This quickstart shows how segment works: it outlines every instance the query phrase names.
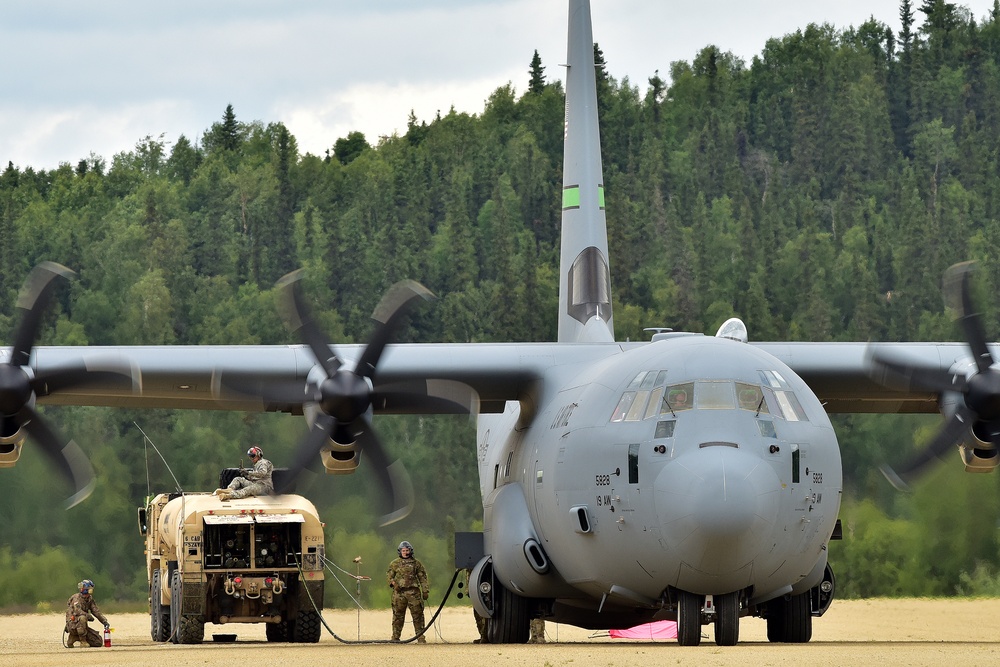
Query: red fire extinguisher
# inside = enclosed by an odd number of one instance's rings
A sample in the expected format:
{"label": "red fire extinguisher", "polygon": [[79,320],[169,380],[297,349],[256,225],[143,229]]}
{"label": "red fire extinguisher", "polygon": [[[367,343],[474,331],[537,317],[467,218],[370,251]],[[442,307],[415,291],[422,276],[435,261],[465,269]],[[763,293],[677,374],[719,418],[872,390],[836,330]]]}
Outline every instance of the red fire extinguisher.
{"label": "red fire extinguisher", "polygon": [[111,632],[109,627],[105,625],[103,637],[104,641],[104,647],[111,647]]}

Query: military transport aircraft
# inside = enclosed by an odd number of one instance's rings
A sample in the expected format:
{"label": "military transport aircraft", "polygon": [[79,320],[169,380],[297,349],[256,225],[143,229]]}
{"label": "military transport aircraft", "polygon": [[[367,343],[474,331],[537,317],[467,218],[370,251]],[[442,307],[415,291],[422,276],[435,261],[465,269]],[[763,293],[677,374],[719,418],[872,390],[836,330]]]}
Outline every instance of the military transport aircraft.
{"label": "military transport aircraft", "polygon": [[988,470],[998,465],[1000,375],[968,298],[968,265],[953,268],[946,283],[965,330],[968,344],[753,343],[742,321],[731,318],[714,336],[661,330],[645,342],[615,343],[589,0],[569,0],[569,16],[558,341],[526,344],[387,344],[406,307],[429,293],[413,282],[392,289],[374,315],[381,324],[368,345],[332,345],[305,310],[295,273],[283,281],[286,320],[304,344],[283,346],[32,347],[43,307],[64,267],[44,263],[32,273],[19,303],[23,315],[11,348],[0,351],[0,410],[3,420],[0,462],[13,466],[29,436],[76,486],[75,503],[87,495],[94,475],[81,449],[46,425],[34,404],[275,411],[305,416],[312,427],[292,467],[293,474],[319,457],[329,472],[353,471],[361,460],[377,472],[392,507],[384,521],[400,519],[409,509],[408,478],[399,463],[391,464],[370,423],[375,414],[477,412],[477,452],[484,514],[483,552],[471,575],[472,603],[488,620],[488,639],[495,643],[525,642],[532,616],[589,628],[624,627],[657,619],[677,619],[681,645],[699,644],[702,625],[712,623],[718,645],[736,644],[741,616],[763,617],[771,642],[805,642],[811,638],[812,618],[824,614],[836,591],[826,549],[838,534],[843,472],[839,447],[828,412],[943,412],[948,422],[924,453],[898,472],[885,471],[899,486],[911,480],[946,449],[957,445],[968,470]]}

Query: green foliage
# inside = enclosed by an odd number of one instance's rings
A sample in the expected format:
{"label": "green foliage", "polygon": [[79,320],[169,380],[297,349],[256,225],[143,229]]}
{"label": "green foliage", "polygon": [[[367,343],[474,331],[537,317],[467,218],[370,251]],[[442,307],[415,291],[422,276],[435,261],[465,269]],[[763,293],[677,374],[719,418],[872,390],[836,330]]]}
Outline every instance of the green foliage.
{"label": "green foliage", "polygon": [[[946,340],[960,337],[941,301],[940,275],[953,262],[979,258],[983,315],[989,339],[999,338],[997,248],[1000,243],[1000,25],[995,15],[979,25],[949,2],[901,3],[901,35],[874,20],[844,31],[814,25],[773,40],[748,64],[711,46],[672,66],[669,81],[637,72],[646,90],[609,76],[602,51],[595,45],[616,327],[620,339],[642,339],[649,325],[709,333],[732,314],[744,317],[752,340]],[[302,154],[283,123],[239,122],[231,105],[197,142],[148,135],[110,161],[94,155],[48,172],[7,166],[0,175],[0,332],[10,341],[20,280],[40,259],[59,261],[80,274],[43,322],[43,344],[285,344],[291,340],[274,309],[274,281],[290,269],[305,268],[305,292],[319,323],[335,343],[365,341],[371,330],[370,314],[387,286],[402,278],[420,279],[440,296],[436,304],[415,311],[399,337],[405,341],[506,341],[555,339],[564,96],[560,82],[547,83],[536,52],[525,95],[509,84],[497,87],[478,116],[451,111],[428,122],[411,117],[406,135],[381,138],[373,147],[356,131],[333,145],[334,159]],[[8,521],[0,553],[0,606],[58,604],[85,575],[97,580],[104,599],[144,600],[142,541],[134,531],[135,509],[154,490],[215,488],[220,468],[236,464],[250,442],[259,442],[278,465],[288,460],[306,425],[286,415],[50,408],[46,411],[81,443],[98,470],[98,487],[89,502],[67,513],[59,505],[65,491],[29,441],[16,469],[0,471],[0,508]],[[850,596],[995,593],[1000,564],[995,535],[1000,506],[996,475],[966,476],[957,462],[906,498],[892,492],[877,472],[878,463],[899,461],[937,430],[938,418],[856,415],[836,418],[845,467],[844,541],[830,546],[840,592]],[[349,571],[356,555],[373,581],[361,595],[367,606],[388,603],[380,575],[401,536],[414,542],[436,588],[450,579],[450,533],[482,525],[474,430],[455,418],[377,417],[376,426],[422,490],[413,516],[385,532],[373,529],[379,506],[366,469],[347,477],[316,477],[306,488],[328,523],[328,556]],[[155,440],[171,470],[145,446],[133,419]],[[331,583],[327,603],[347,607],[351,599]]]}

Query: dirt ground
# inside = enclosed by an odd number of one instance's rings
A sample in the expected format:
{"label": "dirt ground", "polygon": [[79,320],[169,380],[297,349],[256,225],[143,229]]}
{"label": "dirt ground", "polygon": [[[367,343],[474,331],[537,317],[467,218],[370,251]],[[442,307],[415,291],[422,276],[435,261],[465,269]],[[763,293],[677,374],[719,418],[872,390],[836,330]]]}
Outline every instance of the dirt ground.
{"label": "dirt ground", "polygon": [[[546,629],[548,645],[499,646],[471,644],[477,635],[470,607],[449,607],[442,612],[434,625],[427,645],[374,643],[362,645],[342,643],[325,631],[319,644],[267,644],[262,625],[206,625],[206,643],[187,646],[155,643],[150,640],[148,614],[114,614],[113,604],[101,604],[114,628],[112,648],[73,649],[72,665],[168,665],[176,667],[246,664],[303,666],[339,664],[453,667],[472,665],[508,666],[647,667],[651,664],[756,665],[848,664],[854,666],[890,663],[896,665],[1000,665],[1000,600],[918,600],[835,601],[826,616],[814,620],[813,641],[805,645],[777,645],[766,642],[764,621],[751,618],[741,619],[740,642],[736,647],[716,647],[710,626],[705,627],[701,646],[681,648],[674,641],[654,643],[612,639],[603,633],[548,622]],[[0,638],[0,665],[60,666],[71,663],[61,640],[63,621],[62,614],[31,614],[0,617],[4,632]],[[324,614],[327,625],[344,641],[385,640],[390,632],[390,611],[329,611]],[[236,643],[213,642],[213,634],[237,634]]]}

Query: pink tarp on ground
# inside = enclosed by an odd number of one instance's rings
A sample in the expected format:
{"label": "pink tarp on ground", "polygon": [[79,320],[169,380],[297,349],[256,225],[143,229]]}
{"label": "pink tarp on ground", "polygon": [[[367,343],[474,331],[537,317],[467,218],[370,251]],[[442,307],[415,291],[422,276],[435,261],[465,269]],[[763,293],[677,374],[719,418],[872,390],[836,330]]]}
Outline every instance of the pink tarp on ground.
{"label": "pink tarp on ground", "polygon": [[656,640],[677,639],[677,626],[676,622],[670,621],[660,621],[657,622],[639,625],[631,628],[619,630],[615,629],[609,630],[609,635],[614,638],[649,640]]}

